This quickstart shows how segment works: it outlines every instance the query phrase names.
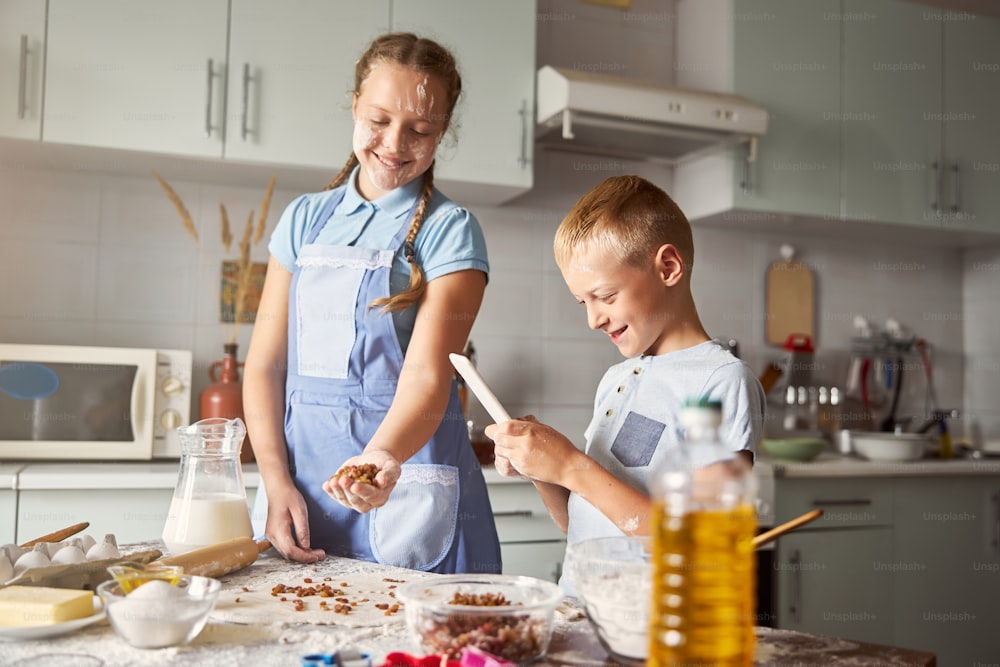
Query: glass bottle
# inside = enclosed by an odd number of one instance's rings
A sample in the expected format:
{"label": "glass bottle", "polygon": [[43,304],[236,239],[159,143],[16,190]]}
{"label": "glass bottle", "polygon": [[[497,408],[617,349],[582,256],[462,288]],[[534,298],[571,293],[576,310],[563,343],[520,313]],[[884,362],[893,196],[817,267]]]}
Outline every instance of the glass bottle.
{"label": "glass bottle", "polygon": [[161,538],[171,554],[177,554],[239,537],[252,537],[251,523],[239,457],[246,430],[241,419],[208,418],[178,429],[182,450],[178,478]]}
{"label": "glass bottle", "polygon": [[688,400],[680,416],[685,432],[684,441],[654,476],[652,521],[653,575],[648,664],[654,666],[701,665],[753,665],[756,574],[755,552],[752,543],[757,527],[755,505],[756,490],[749,463],[720,441],[721,403],[702,399]]}

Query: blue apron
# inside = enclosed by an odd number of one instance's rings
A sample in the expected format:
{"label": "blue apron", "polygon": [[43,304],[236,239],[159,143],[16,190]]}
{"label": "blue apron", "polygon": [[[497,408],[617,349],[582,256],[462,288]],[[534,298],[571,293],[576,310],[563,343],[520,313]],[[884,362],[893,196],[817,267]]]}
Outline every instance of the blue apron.
{"label": "blue apron", "polygon": [[314,243],[343,197],[343,190],[320,211],[317,224],[300,250],[290,289],[285,432],[293,478],[307,505],[312,548],[322,548],[329,554],[377,562],[388,565],[442,573],[465,572],[492,573],[501,571],[500,548],[483,474],[470,443],[454,381],[446,412],[434,436],[401,467],[401,476],[384,506],[363,514],[337,503],[320,488],[345,459],[360,454],[390,410],[404,358],[391,314],[368,306],[374,299],[390,295],[389,274],[395,254],[403,244],[416,204],[386,250]]}

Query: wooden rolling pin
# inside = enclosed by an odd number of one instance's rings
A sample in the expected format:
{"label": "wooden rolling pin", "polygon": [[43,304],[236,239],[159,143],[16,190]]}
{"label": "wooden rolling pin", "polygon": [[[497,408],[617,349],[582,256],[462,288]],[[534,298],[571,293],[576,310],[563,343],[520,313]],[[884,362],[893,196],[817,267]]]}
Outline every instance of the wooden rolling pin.
{"label": "wooden rolling pin", "polygon": [[255,541],[244,537],[237,538],[187,552],[159,559],[156,563],[166,565],[182,566],[185,574],[212,577],[220,577],[248,566],[255,562],[259,554],[271,547],[267,540]]}

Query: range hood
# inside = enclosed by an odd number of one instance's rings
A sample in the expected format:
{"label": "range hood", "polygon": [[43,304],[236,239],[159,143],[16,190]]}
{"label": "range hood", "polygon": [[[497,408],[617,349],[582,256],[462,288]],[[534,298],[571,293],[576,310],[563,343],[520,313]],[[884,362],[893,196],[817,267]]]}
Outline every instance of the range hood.
{"label": "range hood", "polygon": [[757,138],[766,132],[768,115],[766,110],[739,96],[664,86],[622,77],[543,66],[537,72],[536,140],[540,146],[598,155],[659,160],[675,163],[696,158],[725,146],[744,143],[748,145],[748,159],[753,161]]}

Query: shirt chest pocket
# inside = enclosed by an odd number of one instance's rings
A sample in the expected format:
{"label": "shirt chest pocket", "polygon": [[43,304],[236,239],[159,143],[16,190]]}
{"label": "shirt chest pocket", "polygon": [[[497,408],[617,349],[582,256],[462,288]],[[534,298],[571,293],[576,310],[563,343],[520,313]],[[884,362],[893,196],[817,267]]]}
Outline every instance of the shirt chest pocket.
{"label": "shirt chest pocket", "polygon": [[611,446],[611,452],[620,463],[627,467],[643,467],[649,465],[661,437],[666,427],[664,423],[649,418],[631,411],[626,417]]}

